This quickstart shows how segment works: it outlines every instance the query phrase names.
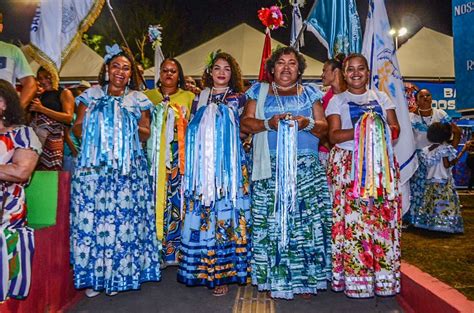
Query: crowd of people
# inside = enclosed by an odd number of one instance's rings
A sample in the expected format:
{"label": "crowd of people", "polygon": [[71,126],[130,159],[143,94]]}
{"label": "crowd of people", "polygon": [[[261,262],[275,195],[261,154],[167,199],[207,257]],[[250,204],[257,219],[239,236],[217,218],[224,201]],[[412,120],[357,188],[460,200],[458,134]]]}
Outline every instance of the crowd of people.
{"label": "crowd of people", "polygon": [[[306,298],[328,288],[354,298],[396,295],[400,290],[400,244],[402,217],[398,162],[392,148],[400,131],[394,104],[385,93],[367,88],[370,77],[367,60],[362,54],[339,55],[325,63],[322,75],[323,85],[330,88],[324,94],[317,85],[304,82],[305,58],[291,46],[277,48],[266,62],[268,82],[256,82],[245,90],[239,65],[232,55],[219,51],[213,52],[202,76],[202,89],[186,74],[177,59],[166,58],[159,67],[160,74],[155,88],[142,92],[136,61],[127,48],[115,45],[109,48],[96,85],[79,92],[54,88],[48,71],[41,67],[37,73],[38,86],[28,83],[32,74],[24,59],[6,61],[21,63],[22,70],[15,70],[13,78],[0,80],[0,124],[1,248],[3,267],[11,270],[1,272],[1,297],[25,297],[29,285],[33,235],[26,221],[25,187],[34,170],[71,170],[71,257],[75,287],[92,297],[104,292],[109,295],[140,288],[141,283],[160,280],[162,270],[168,266],[177,266],[177,281],[190,286],[207,286],[215,296],[227,295],[230,283],[251,284],[275,298],[292,299],[298,294]],[[417,93],[417,109],[411,116],[420,165],[412,180],[411,209],[406,219],[416,227],[445,232],[463,232],[461,212],[451,170],[463,153],[473,148],[469,141],[458,154],[459,129],[444,112],[432,108],[429,90],[423,89]],[[25,84],[20,98],[12,86],[16,78]]]}

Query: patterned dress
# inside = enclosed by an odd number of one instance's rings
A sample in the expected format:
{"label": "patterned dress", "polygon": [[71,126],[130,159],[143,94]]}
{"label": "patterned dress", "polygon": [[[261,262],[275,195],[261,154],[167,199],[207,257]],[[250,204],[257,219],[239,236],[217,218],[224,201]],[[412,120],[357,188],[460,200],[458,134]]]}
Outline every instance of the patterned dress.
{"label": "patterned dress", "polygon": [[[252,284],[256,285],[259,291],[270,291],[273,298],[293,299],[296,294],[317,293],[317,289],[326,289],[331,276],[331,205],[326,176],[323,168],[318,159],[318,147],[319,139],[307,131],[299,130],[298,135],[296,212],[288,217],[288,243],[284,248],[279,247],[281,225],[277,220],[274,212],[275,192],[275,176],[276,164],[277,132],[268,132],[272,177],[253,182],[252,197],[252,236],[253,254],[251,263],[252,269]],[[265,118],[270,118],[275,114],[290,112],[294,115],[312,116],[312,108],[314,103],[321,98],[322,94],[314,85],[304,85],[303,92],[298,96],[280,96],[279,99],[284,106],[283,112],[275,95],[268,94],[265,101],[264,108]],[[253,99],[258,98],[261,84],[257,83],[247,91],[247,95]]]}
{"label": "patterned dress", "polygon": [[[186,214],[185,214],[180,252],[180,261],[178,271],[178,281],[190,286],[203,285],[210,288],[231,283],[246,284],[250,273],[250,201],[247,165],[242,144],[239,139],[237,144],[240,151],[242,179],[239,183],[240,189],[235,203],[229,197],[222,197],[210,205],[204,205],[200,198],[194,194],[187,194],[184,202]],[[212,95],[210,101],[214,103],[225,103],[227,107],[232,109],[234,115],[238,124],[239,122],[238,116],[245,102],[245,95],[229,92],[223,100],[224,94]],[[190,137],[191,124],[186,137]],[[191,142],[187,140],[187,145]]]}
{"label": "patterned dress", "polygon": [[[2,268],[0,271],[0,301],[4,301],[8,297],[22,299],[28,295],[31,281],[31,264],[34,251],[34,235],[33,230],[27,226],[26,216],[25,189],[26,184],[0,181],[1,228],[0,233],[0,249],[1,257],[0,259]],[[31,127],[20,126],[5,133],[0,133],[0,164],[11,164],[16,149],[31,149],[41,155],[41,143]]]}
{"label": "patterned dress", "polygon": [[[40,157],[37,168],[39,170],[48,170],[61,171],[63,166],[64,134],[65,125],[41,113],[36,113],[32,121],[31,125],[43,143],[43,152]],[[43,105],[47,108],[57,112],[62,112],[62,105],[60,99],[61,94],[64,89],[60,88],[59,90],[46,91],[41,94],[40,99]]]}
{"label": "patterned dress", "polygon": [[456,158],[457,152],[455,148],[450,145],[442,144],[430,151],[430,146],[423,148],[421,155],[423,161],[427,168],[427,173],[423,198],[424,200],[423,204],[416,212],[413,223],[415,227],[431,230],[452,233],[463,233],[463,220],[461,214],[460,203],[459,198],[454,186],[454,182],[452,174],[452,167],[448,168],[444,168],[443,159],[446,157],[450,161]]}
{"label": "patterned dress", "polygon": [[[162,136],[161,140],[171,136],[165,148],[166,158],[165,156],[166,163],[165,167],[159,169],[154,181],[155,189],[164,188],[163,195],[164,208],[161,212],[158,203],[155,203],[157,212],[157,231],[162,234],[163,254],[162,256],[163,266],[172,265],[177,265],[178,261],[178,253],[181,242],[182,224],[181,202],[182,202],[181,190],[182,172],[179,167],[179,161],[185,156],[180,156],[180,151],[177,125],[179,120],[178,113],[179,109],[183,110],[186,124],[191,112],[191,106],[195,95],[191,92],[180,89],[170,96],[167,109],[172,110],[175,117],[173,125],[171,125],[171,134]],[[154,89],[145,92],[146,95],[155,106],[155,109],[163,103],[164,97],[158,89]],[[150,159],[151,150],[156,149],[149,141],[147,147],[147,156],[150,162],[154,162]],[[161,181],[159,172],[164,170],[164,174],[163,181]],[[170,115],[170,111],[161,113],[165,114],[168,119]],[[160,202],[160,196],[156,196],[157,202]],[[157,123],[156,118],[151,123]],[[155,190],[155,195],[161,191]],[[150,164],[150,166],[158,166],[155,164]]]}
{"label": "patterned dress", "polygon": [[419,210],[423,210],[422,205],[423,207],[427,171],[427,167],[421,154],[423,148],[431,144],[427,138],[427,130],[430,125],[435,122],[450,123],[452,119],[442,110],[433,108],[432,115],[429,117],[423,117],[414,113],[410,113],[409,115],[413,131],[416,145],[416,151],[419,162],[419,166],[413,175],[410,179],[410,211],[408,217],[404,214],[404,221],[406,219],[413,224],[415,216]]}
{"label": "patterned dress", "polygon": [[118,97],[106,95],[106,88],[94,87],[87,90],[76,99],[77,104],[81,103],[88,106],[83,124],[82,143],[72,181],[71,202],[71,237],[72,261],[74,272],[74,283],[76,288],[90,288],[108,293],[140,288],[141,282],[160,281],[160,256],[161,244],[156,237],[154,210],[146,160],[138,136],[138,123],[142,111],[150,109],[151,103],[140,91],[125,91],[124,96]]}
{"label": "patterned dress", "polygon": [[[354,196],[352,192],[353,180],[351,173],[354,144],[353,139],[337,145],[331,150],[329,160],[327,173],[331,181],[330,186],[333,195],[332,258],[332,290],[337,291],[344,291],[347,296],[355,298],[367,298],[375,295],[384,296],[394,295],[400,291],[400,255],[401,199],[397,195],[393,200],[387,197],[373,198],[366,200]],[[385,113],[385,109],[394,109],[393,104],[385,94],[370,90],[362,95],[353,95],[347,91],[333,97],[326,112],[328,116],[335,114],[340,115],[342,129],[350,129],[369,106],[376,111]],[[398,165],[395,161],[396,183],[398,185],[399,175]]]}

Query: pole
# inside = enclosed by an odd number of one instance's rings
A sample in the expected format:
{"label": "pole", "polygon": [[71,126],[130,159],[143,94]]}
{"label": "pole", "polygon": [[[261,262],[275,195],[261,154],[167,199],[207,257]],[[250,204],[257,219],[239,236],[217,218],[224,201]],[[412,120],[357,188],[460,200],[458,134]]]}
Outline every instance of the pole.
{"label": "pole", "polygon": [[298,43],[303,33],[307,26],[307,20],[309,16],[313,10],[316,6],[318,2],[318,0],[315,0],[308,14],[308,16],[303,22],[303,24],[294,43],[291,46],[294,48],[296,48],[296,46]]}
{"label": "pole", "polygon": [[[113,12],[113,9],[111,5],[110,0],[107,0],[107,4],[111,15],[122,39],[125,45],[130,51],[131,52],[132,51],[126,39],[118,22]],[[146,83],[143,75],[139,72],[137,66],[135,70],[136,70],[140,79],[142,83],[145,87],[146,89]]]}

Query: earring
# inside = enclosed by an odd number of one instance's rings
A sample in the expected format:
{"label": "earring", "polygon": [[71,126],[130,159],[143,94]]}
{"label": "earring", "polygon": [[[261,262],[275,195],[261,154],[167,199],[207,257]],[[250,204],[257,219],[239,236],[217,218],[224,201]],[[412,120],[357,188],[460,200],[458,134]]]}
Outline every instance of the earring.
{"label": "earring", "polygon": [[106,68],[105,75],[105,81],[108,82],[109,80],[109,76],[108,71]]}

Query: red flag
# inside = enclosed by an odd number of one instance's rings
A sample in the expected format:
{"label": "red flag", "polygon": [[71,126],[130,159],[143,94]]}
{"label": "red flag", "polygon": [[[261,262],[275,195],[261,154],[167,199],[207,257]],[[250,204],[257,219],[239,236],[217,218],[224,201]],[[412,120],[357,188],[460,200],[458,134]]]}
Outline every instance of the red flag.
{"label": "red flag", "polygon": [[260,69],[259,74],[259,78],[257,78],[261,81],[268,81],[271,76],[265,70],[265,65],[266,61],[271,55],[271,40],[270,29],[267,27],[262,55]]}

